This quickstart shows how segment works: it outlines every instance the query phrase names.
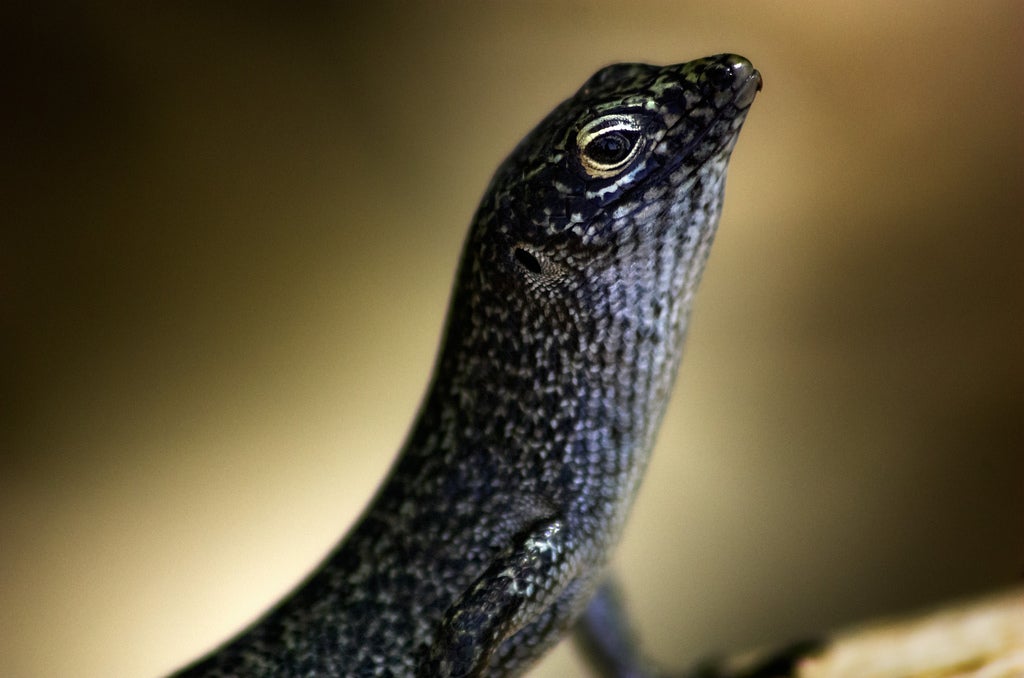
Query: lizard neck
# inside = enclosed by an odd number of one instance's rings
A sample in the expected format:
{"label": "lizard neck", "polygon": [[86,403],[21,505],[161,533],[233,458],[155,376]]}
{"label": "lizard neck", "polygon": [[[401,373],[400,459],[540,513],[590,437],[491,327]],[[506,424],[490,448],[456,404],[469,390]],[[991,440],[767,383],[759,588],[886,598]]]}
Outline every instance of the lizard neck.
{"label": "lizard neck", "polygon": [[441,504],[476,510],[495,502],[528,507],[523,516],[534,517],[549,510],[576,520],[604,543],[615,541],[641,478],[677,372],[691,304],[714,233],[720,201],[720,184],[695,176],[678,188],[680,206],[656,218],[643,214],[643,228],[619,227],[620,238],[608,243],[589,272],[599,295],[586,285],[565,285],[527,295],[513,293],[516,282],[495,261],[516,247],[493,235],[496,210],[482,210],[467,242],[440,356],[422,411],[396,471],[410,491],[446,492],[435,480],[448,477],[456,493]]}

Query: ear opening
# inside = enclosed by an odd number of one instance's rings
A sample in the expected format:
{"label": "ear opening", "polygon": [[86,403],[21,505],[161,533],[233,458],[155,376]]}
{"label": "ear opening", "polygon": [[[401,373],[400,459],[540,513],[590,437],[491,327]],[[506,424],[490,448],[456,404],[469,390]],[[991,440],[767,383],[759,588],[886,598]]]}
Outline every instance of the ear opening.
{"label": "ear opening", "polygon": [[542,272],[542,267],[540,262],[534,254],[528,250],[522,247],[514,247],[513,255],[518,264],[531,273],[538,274]]}

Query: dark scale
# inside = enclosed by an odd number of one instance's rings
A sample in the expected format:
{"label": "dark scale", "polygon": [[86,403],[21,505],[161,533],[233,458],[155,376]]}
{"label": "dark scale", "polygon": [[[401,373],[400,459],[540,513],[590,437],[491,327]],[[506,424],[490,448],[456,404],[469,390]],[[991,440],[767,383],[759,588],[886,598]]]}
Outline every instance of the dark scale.
{"label": "dark scale", "polygon": [[601,581],[639,483],[677,370],[690,308],[719,218],[728,158],[762,79],[747,60],[735,55],[720,55],[669,67],[622,63],[599,71],[525,137],[495,174],[473,221],[461,260],[440,355],[422,409],[397,462],[358,524],[302,585],[246,631],[177,676],[505,676],[521,674],[575,625],[596,658],[594,666],[608,675],[641,675],[621,620],[603,622],[617,606]]}

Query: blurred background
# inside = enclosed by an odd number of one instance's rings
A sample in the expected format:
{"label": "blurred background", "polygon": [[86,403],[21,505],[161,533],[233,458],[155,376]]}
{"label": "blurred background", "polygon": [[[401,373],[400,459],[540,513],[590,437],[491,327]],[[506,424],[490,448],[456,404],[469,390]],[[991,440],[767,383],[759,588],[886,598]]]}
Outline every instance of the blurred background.
{"label": "blurred background", "polygon": [[[429,375],[462,237],[491,173],[510,149],[545,113],[603,64],[627,60],[672,63],[730,50],[750,58],[766,78],[734,154],[721,229],[700,296],[681,377],[646,481],[616,561],[648,650],[675,667],[712,653],[769,644],[1020,582],[1024,559],[1024,9],[1020,2],[717,2],[711,3],[376,3],[372,11],[323,2],[177,4],[155,9],[90,3],[2,13],[2,228],[0,238],[0,676],[159,676],[218,642],[266,608],[310,569],[358,515],[402,443]],[[562,645],[531,676],[581,675],[572,649]]]}

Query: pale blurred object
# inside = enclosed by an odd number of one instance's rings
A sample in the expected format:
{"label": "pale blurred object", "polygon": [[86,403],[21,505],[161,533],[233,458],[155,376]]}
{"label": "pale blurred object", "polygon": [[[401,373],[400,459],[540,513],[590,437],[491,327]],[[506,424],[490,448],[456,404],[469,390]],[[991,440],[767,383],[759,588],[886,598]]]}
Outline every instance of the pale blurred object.
{"label": "pale blurred object", "polygon": [[919,616],[871,624],[840,635],[821,656],[804,662],[797,674],[801,678],[999,678],[1024,677],[1024,587],[1011,591],[939,608]]}

